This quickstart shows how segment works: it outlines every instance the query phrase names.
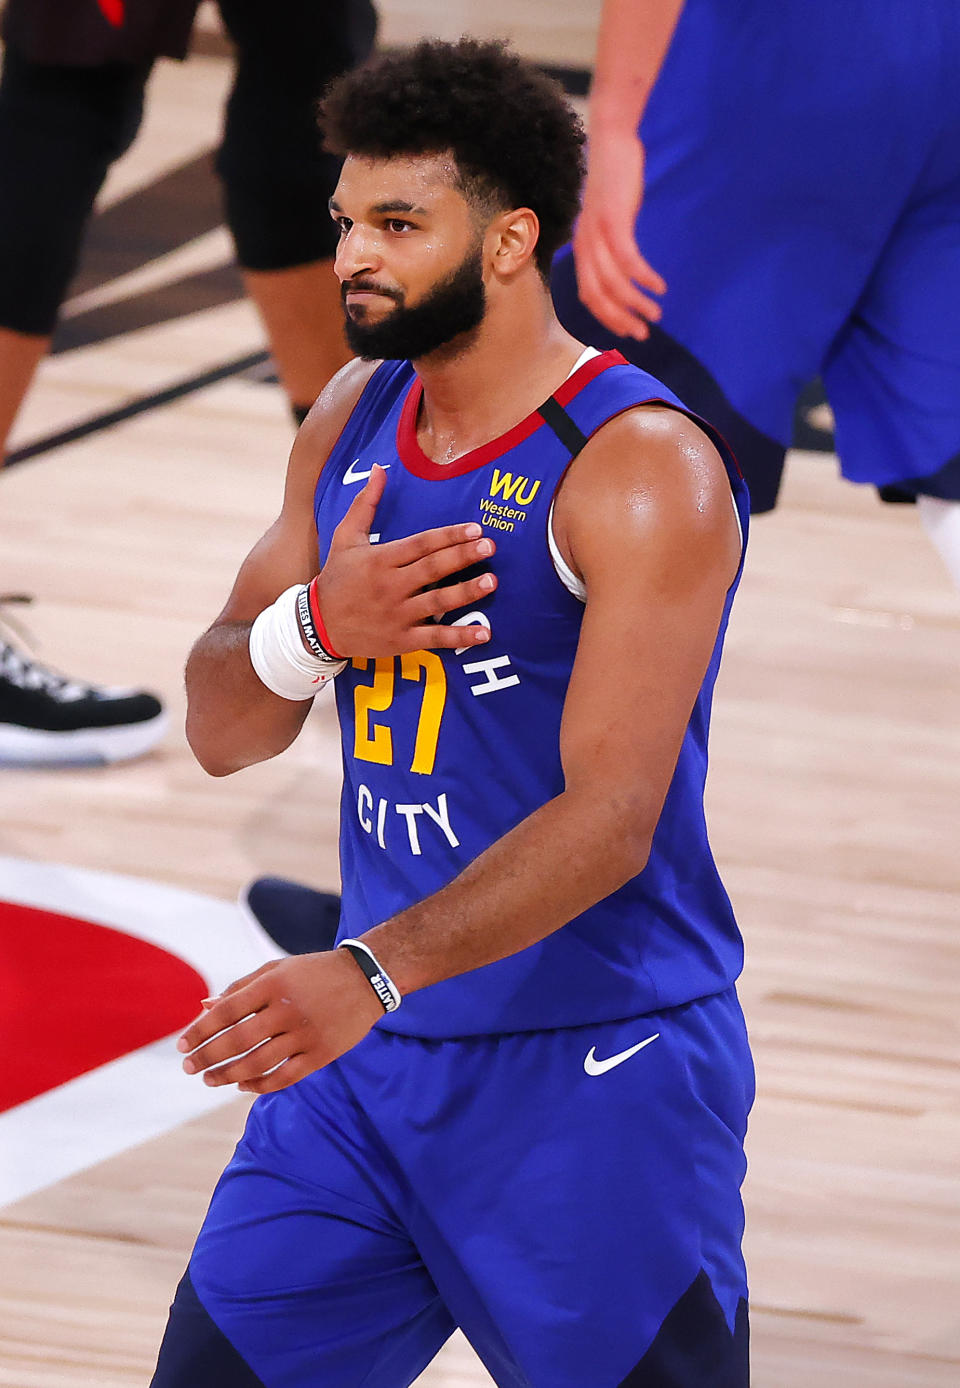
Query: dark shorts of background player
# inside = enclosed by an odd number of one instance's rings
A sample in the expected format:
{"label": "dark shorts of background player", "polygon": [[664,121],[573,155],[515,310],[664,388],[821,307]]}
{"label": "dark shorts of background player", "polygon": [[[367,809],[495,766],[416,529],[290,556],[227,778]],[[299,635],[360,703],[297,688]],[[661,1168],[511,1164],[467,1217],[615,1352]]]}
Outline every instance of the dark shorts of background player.
{"label": "dark shorts of background player", "polygon": [[182,58],[186,52],[199,0],[103,0],[25,0],[8,0],[4,17],[3,36],[26,60],[46,65],[91,67],[109,63],[142,64],[163,56]]}
{"label": "dark shorts of background player", "polygon": [[905,6],[898,0],[851,5],[815,0],[727,4],[719,0],[688,0],[643,122],[647,184],[635,234],[643,253],[667,281],[662,320],[644,343],[615,339],[578,302],[571,253],[562,251],[554,270],[554,297],[562,322],[571,332],[599,348],[613,347],[658,378],[724,434],[741,464],[756,512],[774,506],[799,393],[819,375],[836,418],[835,444],[845,478],[907,493],[960,500],[960,14],[956,0]]}
{"label": "dark shorts of background player", "polygon": [[[125,0],[123,26],[110,25],[96,0],[79,0],[67,7],[55,0],[12,0],[5,17],[6,46],[0,93],[0,326],[26,334],[49,335],[75,268],[86,222],[110,165],[130,146],[141,121],[145,86],[156,57],[184,56],[196,0]],[[226,217],[241,265],[253,271],[287,269],[334,255],[337,235],[325,205],[338,177],[340,161],[322,151],[316,121],[316,101],[330,80],[368,55],[375,37],[376,15],[369,0],[220,0],[219,9],[236,50],[236,65],[216,167],[223,181]]]}
{"label": "dark shorts of background player", "polygon": [[152,1388],[343,1388],[348,1384],[408,1388],[459,1324],[500,1388],[748,1388],[747,1288],[741,1250],[745,1128],[753,1093],[753,1074],[742,1013],[732,990],[663,1013],[572,1029],[437,1041],[374,1031],[346,1057],[287,1090],[255,1102],[239,1147],[220,1181],[172,1310]]}

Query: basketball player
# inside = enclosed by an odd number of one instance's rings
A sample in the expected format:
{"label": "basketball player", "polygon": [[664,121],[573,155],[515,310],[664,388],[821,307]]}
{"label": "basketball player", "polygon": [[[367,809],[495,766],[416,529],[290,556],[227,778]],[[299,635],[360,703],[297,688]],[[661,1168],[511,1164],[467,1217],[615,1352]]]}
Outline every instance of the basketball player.
{"label": "basketball player", "polygon": [[821,375],[836,418],[836,442],[844,477],[878,486],[885,499],[917,501],[921,519],[960,585],[960,85],[960,7],[952,0],[903,5],[897,0],[738,0],[607,0],[603,11],[591,105],[591,149],[584,208],[573,243],[558,259],[552,285],[560,319],[572,333],[599,346],[614,346],[666,382],[731,440],[749,482],[754,512],[774,507],[798,394],[811,377]]}
{"label": "basketball player", "polygon": [[[747,496],[728,449],[661,385],[614,354],[586,350],[556,322],[546,276],[577,209],[583,133],[556,86],[497,45],[464,40],[393,54],[337,82],[322,107],[327,140],[347,157],[331,206],[350,341],[360,356],[323,394],[294,445],[282,513],[246,561],[224,610],[188,659],[188,736],[201,764],[220,775],[281,752],[300,731],[313,691],[334,678],[345,756],[340,848],[345,899],[338,948],[270,964],[213,999],[180,1041],[186,1071],[260,1095],[216,1193],[172,1310],[153,1388],[408,1386],[460,1324],[498,1384],[529,1388],[693,1388],[747,1385],[747,1318],[739,1187],[753,1071],[735,991],[743,947],[707,842],[702,803],[710,703],[724,629],[741,568]],[[445,587],[417,535],[425,525],[444,535],[457,572]]]}
{"label": "basketball player", "polygon": [[[131,144],[140,123],[147,80],[158,56],[184,57],[198,0],[32,0],[9,0],[4,13],[4,53],[0,96],[0,464],[9,430],[50,341],[60,307],[76,265],[87,220],[109,167]],[[326,201],[339,173],[339,161],[318,149],[313,104],[329,79],[368,54],[377,24],[370,0],[285,0],[268,6],[257,0],[220,0],[220,13],[238,54],[216,166],[224,183],[225,211],[248,292],[261,314],[293,414],[301,422],[320,390],[348,358],[341,329],[340,306],[331,264],[336,242],[326,215]],[[108,689],[57,675],[0,637],[0,763],[116,761],[141,754],[163,737],[167,718],[155,696],[132,690]]]}

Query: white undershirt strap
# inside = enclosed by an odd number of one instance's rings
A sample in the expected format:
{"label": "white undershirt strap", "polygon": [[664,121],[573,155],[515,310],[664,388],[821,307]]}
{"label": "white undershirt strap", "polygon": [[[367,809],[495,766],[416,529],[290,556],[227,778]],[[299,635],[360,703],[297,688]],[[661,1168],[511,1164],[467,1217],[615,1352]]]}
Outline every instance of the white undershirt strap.
{"label": "white undershirt strap", "polygon": [[553,519],[555,502],[551,502],[548,518],[547,533],[547,538],[550,555],[557,575],[564,586],[575,598],[582,602],[586,602],[586,587],[582,579],[577,576],[563,558],[555,538],[553,528]]}
{"label": "white undershirt strap", "polygon": [[568,379],[588,361],[600,355],[599,350],[591,346],[587,346],[578,358],[568,373],[566,379]]}
{"label": "white undershirt strap", "polygon": [[[551,502],[547,528],[547,538],[550,555],[559,578],[564,585],[579,601],[586,602],[586,589],[581,579],[577,577],[566,563],[556,542],[553,530],[553,522],[554,502]],[[600,355],[599,350],[588,345],[577,359],[565,379],[568,379],[588,361]]]}

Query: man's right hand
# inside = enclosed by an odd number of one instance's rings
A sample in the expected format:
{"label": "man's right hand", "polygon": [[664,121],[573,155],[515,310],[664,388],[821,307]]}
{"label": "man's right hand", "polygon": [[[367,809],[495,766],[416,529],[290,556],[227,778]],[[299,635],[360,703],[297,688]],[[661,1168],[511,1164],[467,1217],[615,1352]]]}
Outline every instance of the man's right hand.
{"label": "man's right hand", "polygon": [[445,613],[482,601],[496,588],[497,578],[489,572],[444,586],[433,586],[491,557],[496,547],[477,522],[435,528],[382,544],[370,542],[370,534],[387,481],[385,469],[375,464],[368,482],[355,499],[333,535],[328,555],[317,581],[317,597],[333,649],[346,656],[390,656],[420,649],[469,647],[487,642],[490,631],[482,624],[454,626],[438,622]]}

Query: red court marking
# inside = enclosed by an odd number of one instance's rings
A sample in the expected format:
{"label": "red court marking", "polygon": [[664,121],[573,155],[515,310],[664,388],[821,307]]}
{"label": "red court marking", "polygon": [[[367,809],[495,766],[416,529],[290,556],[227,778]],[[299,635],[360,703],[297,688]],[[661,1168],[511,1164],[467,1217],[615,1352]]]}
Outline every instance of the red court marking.
{"label": "red court marking", "polygon": [[151,943],[102,925],[41,909],[0,901],[0,1112],[183,1028],[200,1010],[200,1001],[208,989],[203,977],[182,959]]}

